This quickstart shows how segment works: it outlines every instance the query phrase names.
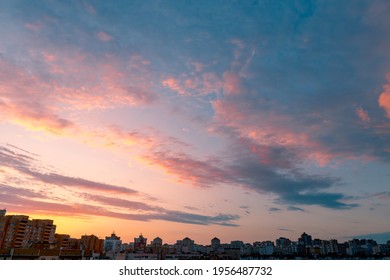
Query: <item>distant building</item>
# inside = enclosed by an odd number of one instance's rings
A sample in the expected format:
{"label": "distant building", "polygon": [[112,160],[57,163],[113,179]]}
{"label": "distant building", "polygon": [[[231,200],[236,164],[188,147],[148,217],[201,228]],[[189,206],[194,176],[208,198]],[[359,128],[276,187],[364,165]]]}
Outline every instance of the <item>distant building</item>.
{"label": "distant building", "polygon": [[262,242],[254,242],[253,247],[254,247],[253,249],[254,253],[256,253],[260,255],[273,255],[275,251],[275,247],[274,242],[270,241],[264,241]]}
{"label": "distant building", "polygon": [[103,239],[99,239],[97,236],[93,235],[83,235],[82,237],[81,235],[81,240],[80,244],[81,248],[82,249],[86,252],[90,252],[92,251],[96,253],[101,253],[103,250],[104,245],[104,241]]}
{"label": "distant building", "polygon": [[107,252],[112,252],[116,253],[121,251],[122,240],[121,242],[120,237],[116,236],[115,233],[112,233],[111,236],[105,238],[104,243],[104,251]]}
{"label": "distant building", "polygon": [[276,239],[276,245],[275,249],[277,253],[284,255],[288,255],[293,254],[294,250],[295,250],[292,245],[292,243],[290,239],[283,237],[279,237],[281,238]]}
{"label": "distant building", "polygon": [[304,232],[298,240],[299,245],[307,246],[311,246],[313,245],[312,242],[313,242],[312,240],[312,236],[307,234]]}
{"label": "distant building", "polygon": [[152,249],[156,250],[161,249],[163,244],[163,240],[159,237],[154,238],[156,239],[152,239],[154,240],[150,242],[152,243],[150,244]]}
{"label": "distant building", "polygon": [[244,246],[244,242],[239,240],[234,240],[236,241],[231,241],[230,246],[230,248],[235,249],[240,249]]}
{"label": "distant building", "polygon": [[182,240],[178,240],[175,245],[177,252],[180,252],[186,254],[192,253],[194,250],[194,246],[195,242],[189,238],[187,237],[186,237]]}
{"label": "distant building", "polygon": [[330,254],[333,255],[338,254],[339,252],[339,245],[337,240],[333,239],[329,241],[323,240],[321,242],[321,254],[326,255]]}
{"label": "distant building", "polygon": [[349,255],[361,255],[363,256],[368,255],[372,255],[373,253],[373,247],[376,247],[377,245],[376,241],[375,241],[371,239],[354,239],[349,241],[348,240],[348,245],[346,249],[346,253]]}
{"label": "distant building", "polygon": [[134,250],[137,251],[145,251],[147,243],[147,238],[143,237],[142,233],[141,233],[138,238],[134,238]]}
{"label": "distant building", "polygon": [[216,237],[214,237],[211,241],[211,248],[215,251],[217,251],[221,244],[220,239],[219,239]]}

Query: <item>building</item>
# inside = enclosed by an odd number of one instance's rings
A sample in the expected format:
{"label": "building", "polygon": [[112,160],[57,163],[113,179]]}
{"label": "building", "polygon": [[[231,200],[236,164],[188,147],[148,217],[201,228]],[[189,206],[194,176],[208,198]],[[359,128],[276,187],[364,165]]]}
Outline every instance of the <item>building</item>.
{"label": "building", "polygon": [[334,239],[333,239],[329,241],[323,240],[321,242],[321,254],[324,255],[335,255],[339,253],[338,246],[338,241]]}
{"label": "building", "polygon": [[156,237],[152,242],[151,240],[151,247],[154,248],[161,248],[162,246],[163,241],[160,237]]}
{"label": "building", "polygon": [[346,249],[347,254],[352,256],[357,255],[361,256],[372,255],[373,253],[373,247],[376,247],[377,245],[376,241],[375,241],[371,239],[355,239],[348,241],[348,245]]}
{"label": "building", "polygon": [[254,247],[253,251],[258,254],[261,255],[273,255],[275,251],[275,247],[274,242],[270,241],[265,241],[261,242],[254,242],[253,247]]}
{"label": "building", "polygon": [[27,247],[31,231],[31,221],[29,221],[29,217],[24,215],[8,215],[4,216],[0,216],[0,248],[16,248]]}
{"label": "building", "polygon": [[215,251],[217,251],[221,244],[220,239],[219,239],[216,237],[214,237],[211,241],[211,248]]}
{"label": "building", "polygon": [[23,248],[39,246],[42,248],[44,244],[48,245],[54,243],[54,240],[56,227],[53,223],[53,220],[42,220],[36,219],[30,220],[28,215],[5,215],[6,211],[1,209],[0,218],[0,248]]}
{"label": "building", "polygon": [[104,251],[107,252],[112,252],[116,253],[121,251],[121,248],[122,242],[120,239],[120,237],[116,236],[114,232],[111,235],[111,236],[105,238],[104,243]]}
{"label": "building", "polygon": [[82,249],[86,252],[90,252],[92,251],[96,253],[101,253],[103,250],[104,245],[104,241],[103,239],[99,239],[97,236],[93,235],[82,235],[81,238],[80,244],[81,248]]}
{"label": "building", "polygon": [[281,238],[276,239],[276,244],[275,251],[280,254],[284,255],[288,255],[293,254],[294,250],[292,243],[290,239],[283,237],[279,237]]}
{"label": "building", "polygon": [[180,252],[184,254],[189,254],[193,252],[194,250],[194,246],[195,242],[189,238],[187,237],[186,237],[182,240],[178,240],[175,245],[177,252]]}
{"label": "building", "polygon": [[55,234],[54,241],[54,247],[57,249],[70,249],[70,235],[64,234]]}
{"label": "building", "polygon": [[307,234],[304,232],[298,240],[299,245],[301,245],[305,247],[307,246],[311,246],[313,245],[312,236]]}
{"label": "building", "polygon": [[29,245],[41,245],[41,247],[45,244],[54,244],[55,242],[55,235],[56,225],[53,224],[53,220],[43,219],[45,220],[37,219],[33,219],[31,222],[31,233],[29,239]]}
{"label": "building", "polygon": [[134,251],[145,251],[147,243],[147,238],[144,238],[142,234],[143,233],[141,233],[138,238],[134,238]]}

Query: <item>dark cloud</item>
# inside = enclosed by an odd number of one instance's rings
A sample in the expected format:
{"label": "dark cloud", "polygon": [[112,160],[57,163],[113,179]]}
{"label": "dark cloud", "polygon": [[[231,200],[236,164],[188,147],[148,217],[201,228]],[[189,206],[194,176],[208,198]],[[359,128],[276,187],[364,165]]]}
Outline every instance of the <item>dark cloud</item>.
{"label": "dark cloud", "polygon": [[[312,205],[317,205],[327,208],[343,210],[353,208],[359,206],[356,204],[348,204],[343,202],[347,197],[340,193],[328,193],[324,191],[331,187],[336,186],[340,183],[340,179],[328,176],[312,175],[305,174],[298,168],[293,165],[295,155],[286,148],[278,147],[278,152],[274,154],[272,146],[269,154],[267,146],[261,146],[261,149],[271,156],[271,164],[268,160],[263,161],[260,154],[254,153],[252,147],[241,145],[242,141],[241,137],[225,154],[224,160],[216,158],[205,161],[195,159],[188,155],[183,153],[177,154],[171,152],[161,151],[149,156],[145,157],[150,163],[160,165],[170,173],[175,174],[180,180],[200,186],[210,187],[216,184],[223,184],[240,186],[254,190],[260,193],[272,193],[278,195],[277,203],[285,204]],[[235,140],[232,134],[231,139]]]}
{"label": "dark cloud", "polygon": [[302,208],[292,206],[288,206],[287,209],[289,211],[300,211],[304,212],[306,211]]}
{"label": "dark cloud", "polygon": [[361,235],[349,236],[345,238],[349,238],[366,239],[372,239],[376,241],[381,244],[385,244],[386,242],[390,241],[390,232],[384,232],[380,233],[370,233]]}
{"label": "dark cloud", "polygon": [[274,207],[272,207],[267,210],[271,213],[274,212],[278,212],[282,211],[282,209]]}
{"label": "dark cloud", "polygon": [[293,232],[293,230],[286,228],[277,228],[277,230],[282,231]]}
{"label": "dark cloud", "polygon": [[283,203],[292,203],[300,205],[318,205],[327,208],[342,210],[346,209],[350,209],[358,207],[360,205],[354,203],[350,204],[339,201],[347,198],[345,195],[338,193],[306,193],[302,194],[298,193],[290,193],[292,194],[286,194],[276,201]]}

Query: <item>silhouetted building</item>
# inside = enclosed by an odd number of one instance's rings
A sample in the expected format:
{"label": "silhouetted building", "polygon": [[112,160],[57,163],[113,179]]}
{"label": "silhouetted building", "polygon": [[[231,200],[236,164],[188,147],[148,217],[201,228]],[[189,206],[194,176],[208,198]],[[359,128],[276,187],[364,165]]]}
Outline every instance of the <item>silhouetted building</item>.
{"label": "silhouetted building", "polygon": [[244,243],[245,242],[238,240],[234,240],[236,241],[231,241],[230,246],[230,248],[235,249],[241,249],[243,247]]}
{"label": "silhouetted building", "polygon": [[262,255],[273,255],[275,251],[275,247],[274,242],[270,241],[264,241],[262,242],[254,242],[253,246],[254,246],[253,252]]}
{"label": "silhouetted building", "polygon": [[138,238],[134,238],[134,250],[137,251],[145,251],[145,250],[147,243],[147,238],[144,238],[142,234],[143,233],[141,233]]}
{"label": "silhouetted building", "polygon": [[161,238],[160,237],[156,237],[152,242],[151,240],[151,248],[156,249],[161,249],[162,247],[162,242],[163,242]]}
{"label": "silhouetted building", "polygon": [[304,232],[298,240],[298,243],[301,245],[306,246],[310,246],[314,245],[312,243],[312,236],[309,235]]}
{"label": "silhouetted building", "polygon": [[219,239],[216,237],[214,237],[211,241],[211,248],[215,251],[217,251],[218,247],[220,247],[220,239]]}
{"label": "silhouetted building", "polygon": [[195,244],[194,240],[191,240],[191,239],[187,237],[182,240],[178,240],[175,245],[175,246],[177,249],[177,251],[182,253],[187,254],[192,253],[194,250],[194,244]]}

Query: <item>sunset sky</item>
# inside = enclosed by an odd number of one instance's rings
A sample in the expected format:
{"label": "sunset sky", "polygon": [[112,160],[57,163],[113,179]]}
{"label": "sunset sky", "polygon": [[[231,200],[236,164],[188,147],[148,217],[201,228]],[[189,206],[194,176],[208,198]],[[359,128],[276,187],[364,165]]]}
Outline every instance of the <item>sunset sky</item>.
{"label": "sunset sky", "polygon": [[374,236],[379,242],[390,238],[390,1],[345,1],[275,0],[225,1],[56,1],[0,0],[0,209],[7,208],[7,214],[24,214],[34,218],[51,218],[57,225],[57,233],[66,233],[78,238],[83,234],[94,234],[104,238],[114,231],[126,242],[142,233],[150,239],[160,235],[164,242],[172,243],[187,236],[202,244],[208,244],[215,235],[225,242],[238,239],[243,241],[272,240],[282,236],[295,240],[304,231],[317,238],[345,240],[355,236]]}

